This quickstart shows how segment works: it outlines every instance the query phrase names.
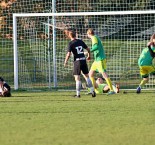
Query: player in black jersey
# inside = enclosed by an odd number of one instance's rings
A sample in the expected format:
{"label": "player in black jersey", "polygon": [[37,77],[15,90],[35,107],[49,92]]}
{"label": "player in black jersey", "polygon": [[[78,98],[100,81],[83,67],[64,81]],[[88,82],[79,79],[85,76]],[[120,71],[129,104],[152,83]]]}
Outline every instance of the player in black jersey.
{"label": "player in black jersey", "polygon": [[10,97],[11,95],[11,87],[6,83],[2,77],[0,77],[0,96],[3,97]]}
{"label": "player in black jersey", "polygon": [[[87,83],[87,84],[91,91],[92,97],[95,97],[96,95],[93,87],[92,84],[91,80],[89,78],[88,72],[89,73],[87,64],[86,59],[89,60],[90,60],[90,50],[87,46],[82,40],[78,39],[76,39],[76,33],[73,31],[69,30],[67,33],[68,37],[71,41],[69,43],[68,48],[68,52],[67,52],[64,64],[65,68],[67,63],[67,62],[69,59],[71,55],[71,53],[73,54],[74,58],[74,63],[73,61],[74,66],[73,70],[73,74],[75,78],[76,84],[76,95],[73,97],[78,97],[79,99],[80,95],[81,83],[80,77],[81,73],[82,72],[85,79]],[[88,54],[87,59],[84,54],[84,50],[85,48],[88,52]]]}

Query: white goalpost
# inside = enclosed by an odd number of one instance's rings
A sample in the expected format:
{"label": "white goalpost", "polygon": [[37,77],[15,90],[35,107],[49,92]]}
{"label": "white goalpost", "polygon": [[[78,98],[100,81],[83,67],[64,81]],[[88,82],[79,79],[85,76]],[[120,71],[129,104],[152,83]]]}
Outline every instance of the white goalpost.
{"label": "white goalpost", "polygon": [[[84,40],[89,47],[91,47],[91,42],[86,36],[86,30],[90,27],[94,29],[96,34],[100,37],[103,42],[107,57],[107,70],[109,75],[113,82],[121,83],[122,88],[133,89],[138,85],[140,81],[139,74],[139,70],[137,62],[141,51],[146,46],[147,42],[152,34],[155,33],[155,18],[155,9],[150,11],[122,11],[100,12],[85,12],[63,13],[40,13],[13,13],[13,30],[14,62],[14,88],[15,90],[29,86],[31,88],[52,88],[72,88],[74,83],[72,76],[72,60],[70,60],[67,68],[63,68],[63,62],[65,58],[66,50],[67,45],[69,41],[63,34],[63,30],[67,28],[74,28],[77,32],[79,37]],[[146,85],[146,89],[151,89],[155,86],[153,77],[150,76],[150,81],[148,85]],[[27,35],[27,31],[31,32],[30,29],[34,30],[32,34]],[[26,86],[22,86],[23,83]]]}

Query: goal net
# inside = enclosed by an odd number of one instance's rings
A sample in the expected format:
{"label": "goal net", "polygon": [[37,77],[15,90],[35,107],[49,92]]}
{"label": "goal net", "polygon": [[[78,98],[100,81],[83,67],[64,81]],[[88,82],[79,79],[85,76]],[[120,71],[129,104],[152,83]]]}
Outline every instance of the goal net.
{"label": "goal net", "polygon": [[[71,58],[66,69],[63,66],[69,40],[64,36],[63,30],[67,28],[73,28],[77,33],[78,38],[82,39],[91,48],[91,40],[87,39],[86,32],[88,28],[93,28],[96,34],[101,38],[107,57],[107,71],[113,83],[120,83],[121,88],[130,89],[135,89],[140,82],[139,70],[137,62],[143,48],[146,47],[151,35],[155,32],[155,11],[121,11],[119,12],[87,12],[79,13],[81,12],[73,13],[46,13],[16,14],[13,15],[14,48],[14,75],[15,89],[22,88],[40,89],[47,88],[57,88],[70,89],[75,87],[74,79],[72,75],[72,63],[73,59]],[[150,89],[154,87],[154,80],[152,76],[150,76],[150,80],[145,89]],[[93,60],[87,64],[90,66]],[[97,78],[100,74],[96,74]]]}

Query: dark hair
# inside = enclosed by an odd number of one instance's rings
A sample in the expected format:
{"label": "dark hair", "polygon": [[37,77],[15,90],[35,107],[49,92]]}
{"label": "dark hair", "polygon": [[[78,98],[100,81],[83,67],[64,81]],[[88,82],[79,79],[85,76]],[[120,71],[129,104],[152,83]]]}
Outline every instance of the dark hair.
{"label": "dark hair", "polygon": [[100,79],[105,80],[102,76],[98,76],[97,78],[102,78]]}
{"label": "dark hair", "polygon": [[69,31],[69,36],[73,38],[77,37],[76,36],[76,35],[75,31]]}
{"label": "dark hair", "polygon": [[[68,28],[64,30],[65,35],[69,38],[69,33],[71,32],[75,32],[77,31],[73,28]],[[75,37],[76,37],[76,36],[75,35]]]}
{"label": "dark hair", "polygon": [[1,77],[0,76],[0,81],[4,82],[3,81],[5,80]]}

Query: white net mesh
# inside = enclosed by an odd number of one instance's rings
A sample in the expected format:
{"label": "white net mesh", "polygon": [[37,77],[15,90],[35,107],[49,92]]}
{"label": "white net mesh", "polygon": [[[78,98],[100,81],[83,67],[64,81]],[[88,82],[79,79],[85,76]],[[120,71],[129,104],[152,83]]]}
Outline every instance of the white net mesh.
{"label": "white net mesh", "polygon": [[[103,43],[107,57],[108,73],[113,82],[116,82],[120,84],[122,88],[126,88],[133,89],[138,85],[140,81],[139,74],[139,70],[137,62],[142,49],[146,46],[149,39],[151,35],[155,32],[154,27],[155,20],[154,19],[155,14],[119,14],[115,15],[111,13],[103,15],[94,13],[88,15],[82,14],[75,16],[65,16],[65,12],[62,16],[55,16],[56,26],[56,46],[56,66],[58,86],[60,88],[72,88],[74,83],[72,72],[72,59],[67,68],[63,68],[63,63],[65,58],[66,50],[67,43],[69,42],[64,35],[63,30],[58,28],[67,27],[75,29],[77,33],[79,38],[83,39],[90,48],[92,43],[88,39],[86,35],[86,31],[90,27],[94,29],[96,34],[100,37]],[[25,76],[25,72],[28,75],[27,79],[23,79],[28,83],[31,82],[32,86],[35,88],[46,86],[44,87],[48,87],[49,66],[51,71],[51,77],[53,77],[53,49],[52,35],[53,31],[52,18],[50,13],[48,17],[46,16],[39,16],[42,14],[36,14],[36,16],[30,17],[25,17],[25,16],[17,18],[17,35],[18,51],[21,52],[20,57],[22,56],[22,60],[19,62],[19,66],[21,65],[19,72],[23,74],[21,76]],[[146,88],[150,88],[154,86],[153,79],[152,77],[151,80],[146,86]],[[50,67],[48,61],[48,49],[50,49]],[[19,80],[22,81],[22,77],[21,78],[19,73]],[[47,32],[48,27],[49,28],[48,35]],[[90,62],[89,66],[92,64]]]}

